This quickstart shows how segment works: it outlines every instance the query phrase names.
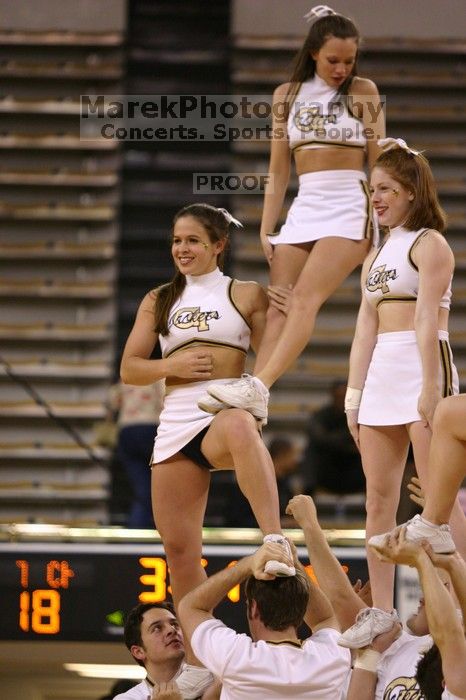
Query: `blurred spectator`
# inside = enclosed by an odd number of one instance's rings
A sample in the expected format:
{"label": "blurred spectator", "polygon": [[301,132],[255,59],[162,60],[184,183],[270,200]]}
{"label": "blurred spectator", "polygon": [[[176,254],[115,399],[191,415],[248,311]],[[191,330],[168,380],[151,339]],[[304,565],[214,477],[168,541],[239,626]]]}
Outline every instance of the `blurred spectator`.
{"label": "blurred spectator", "polygon": [[360,455],[348,429],[344,408],[344,399],[346,388],[346,382],[342,380],[336,380],[331,387],[330,402],[317,411],[312,415],[307,431],[308,441],[301,467],[301,471],[304,482],[304,489],[306,493],[312,493],[318,490],[325,490],[338,494],[356,493],[365,491],[365,479],[362,468]]}
{"label": "blurred spectator", "polygon": [[[274,465],[277,482],[282,527],[296,527],[293,519],[285,515],[286,507],[290,499],[300,491],[302,482],[298,475],[299,459],[299,451],[295,443],[285,435],[277,435],[267,444]],[[233,477],[223,511],[226,527],[257,527],[257,523],[248,502],[239,489]],[[223,494],[226,493],[224,483],[222,487]]]}
{"label": "blurred spectator", "polygon": [[281,519],[288,519],[285,513],[289,500],[295,495],[299,494],[299,482],[296,477],[299,464],[299,452],[294,442],[286,436],[280,435],[273,438],[269,445],[269,451],[274,465],[277,482]]}
{"label": "blurred spectator", "polygon": [[148,386],[136,386],[124,384],[120,382],[110,388],[109,407],[112,412],[117,413],[118,438],[117,443],[117,456],[127,475],[132,491],[132,498],[126,526],[130,528],[154,528],[151,501],[151,477],[150,462],[156,430],[163,401],[164,383],[160,381]]}

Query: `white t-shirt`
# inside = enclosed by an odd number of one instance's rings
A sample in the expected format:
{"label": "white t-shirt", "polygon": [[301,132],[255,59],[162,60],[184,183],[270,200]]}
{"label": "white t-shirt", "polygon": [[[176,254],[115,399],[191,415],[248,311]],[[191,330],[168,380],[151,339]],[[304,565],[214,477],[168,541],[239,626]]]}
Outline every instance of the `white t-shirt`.
{"label": "white t-shirt", "polygon": [[275,644],[262,641],[254,642],[245,634],[238,634],[218,620],[213,619],[201,623],[194,632],[191,642],[195,655],[223,683],[221,700],[282,700],[289,698],[312,700],[334,700],[339,698],[350,667],[350,651],[337,645],[340,633],[330,628],[320,630],[300,646],[289,642]]}
{"label": "white t-shirt", "polygon": [[378,677],[375,695],[375,700],[405,700],[408,696],[408,691],[412,691],[409,697],[416,697],[413,691],[417,690],[421,699],[420,690],[415,677],[417,664],[423,653],[431,647],[433,643],[431,635],[416,637],[402,630],[402,633],[382,655],[378,667]]}
{"label": "white t-shirt", "polygon": [[152,695],[152,689],[150,685],[144,680],[142,682],[125,692],[114,697],[114,700],[150,700]]}

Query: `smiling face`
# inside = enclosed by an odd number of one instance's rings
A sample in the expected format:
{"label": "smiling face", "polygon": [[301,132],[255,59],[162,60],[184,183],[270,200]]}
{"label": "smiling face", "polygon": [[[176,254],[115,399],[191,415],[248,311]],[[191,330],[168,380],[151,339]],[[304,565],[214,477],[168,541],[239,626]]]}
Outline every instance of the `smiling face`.
{"label": "smiling face", "polygon": [[379,167],[374,167],[371,176],[370,187],[372,203],[377,214],[378,220],[380,225],[392,228],[402,225],[407,218],[415,195],[406,189],[385,170]]}
{"label": "smiling face", "polygon": [[330,87],[339,88],[348,77],[352,71],[357,55],[358,47],[356,38],[350,38],[342,39],[330,36],[324,43],[319,50],[311,53],[312,57],[316,63],[316,71],[319,77],[325,81]]}
{"label": "smiling face", "polygon": [[131,647],[131,652],[135,658],[143,664],[149,672],[153,666],[161,667],[165,664],[171,664],[184,659],[184,645],[180,626],[174,615],[168,610],[161,608],[151,608],[144,613],[140,626],[142,644]]}
{"label": "smiling face", "polygon": [[217,266],[217,257],[225,245],[225,241],[218,241],[212,242],[204,226],[194,217],[187,215],[179,218],[174,225],[171,251],[175,265],[182,274],[201,275],[213,271]]}

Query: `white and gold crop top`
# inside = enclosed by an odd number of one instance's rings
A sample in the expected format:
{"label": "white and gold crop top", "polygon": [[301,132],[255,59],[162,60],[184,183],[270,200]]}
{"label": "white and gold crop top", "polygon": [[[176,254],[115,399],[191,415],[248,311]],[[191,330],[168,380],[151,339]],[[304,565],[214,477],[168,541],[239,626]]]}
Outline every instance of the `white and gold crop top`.
{"label": "white and gold crop top", "polygon": [[[412,258],[412,253],[419,240],[428,233],[428,229],[421,229],[417,231],[409,231],[401,226],[399,226],[391,230],[385,241],[381,246],[369,269],[364,288],[364,294],[369,303],[375,307],[384,302],[403,302],[416,301],[419,287],[419,274],[418,269]],[[440,307],[449,309],[451,301],[451,280],[440,301]]]}
{"label": "white and gold crop top", "polygon": [[187,275],[185,289],[169,311],[168,322],[169,333],[165,336],[159,336],[162,357],[165,358],[177,351],[193,345],[203,344],[236,349],[246,353],[249,347],[251,329],[233,302],[231,291],[233,280],[217,269],[204,275],[195,276]]}
{"label": "white and gold crop top", "polygon": [[287,126],[289,143],[292,150],[300,148],[310,149],[328,146],[347,146],[365,148],[367,142],[362,121],[353,116],[349,111],[346,102],[348,98],[344,96],[339,97],[336,90],[329,85],[315,73],[313,78],[301,84],[300,88],[290,108]]}

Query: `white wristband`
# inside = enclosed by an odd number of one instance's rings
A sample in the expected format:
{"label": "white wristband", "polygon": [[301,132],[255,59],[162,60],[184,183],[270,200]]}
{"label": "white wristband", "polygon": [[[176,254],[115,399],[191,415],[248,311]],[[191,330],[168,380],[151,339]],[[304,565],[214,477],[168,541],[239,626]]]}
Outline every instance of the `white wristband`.
{"label": "white wristband", "polygon": [[348,386],[345,395],[344,406],[345,412],[349,410],[355,409],[357,410],[360,406],[362,394],[362,390],[352,388]]}
{"label": "white wristband", "polygon": [[373,649],[365,649],[358,653],[356,660],[354,664],[354,669],[359,668],[371,672],[376,673],[378,664],[381,656],[381,653]]}

